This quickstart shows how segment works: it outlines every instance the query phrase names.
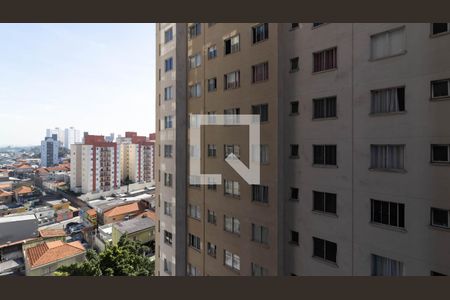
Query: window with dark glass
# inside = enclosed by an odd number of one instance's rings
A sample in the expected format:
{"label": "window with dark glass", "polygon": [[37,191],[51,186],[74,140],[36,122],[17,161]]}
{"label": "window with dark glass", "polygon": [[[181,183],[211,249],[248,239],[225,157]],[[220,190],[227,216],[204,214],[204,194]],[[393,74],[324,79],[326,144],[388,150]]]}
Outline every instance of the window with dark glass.
{"label": "window with dark glass", "polygon": [[371,199],[371,222],[403,228],[405,227],[405,205],[402,203],[383,201]]}
{"label": "window with dark glass", "polygon": [[337,212],[337,194],[324,192],[314,191],[313,192],[313,210],[332,214],[336,214]]}
{"label": "window with dark glass", "polygon": [[337,259],[337,244],[333,242],[322,239],[315,237],[313,237],[313,256],[316,257],[332,262],[336,263]]}

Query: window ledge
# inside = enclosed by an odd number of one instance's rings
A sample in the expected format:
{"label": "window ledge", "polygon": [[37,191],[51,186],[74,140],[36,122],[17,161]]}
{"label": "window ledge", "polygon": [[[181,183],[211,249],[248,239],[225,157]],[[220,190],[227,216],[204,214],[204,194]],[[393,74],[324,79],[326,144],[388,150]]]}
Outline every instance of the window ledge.
{"label": "window ledge", "polygon": [[316,210],[312,210],[312,213],[319,215],[335,218],[338,218],[338,215],[335,213],[324,212],[322,211]]}
{"label": "window ledge", "polygon": [[251,242],[255,245],[256,245],[261,248],[266,249],[270,249],[269,245],[265,243],[264,243],[251,239]]}
{"label": "window ledge", "polygon": [[289,116],[298,116],[301,114],[297,113],[291,113],[293,112],[289,113]]}
{"label": "window ledge", "polygon": [[289,198],[288,201],[294,203],[299,203],[300,200],[298,199]]}
{"label": "window ledge", "polygon": [[301,70],[298,68],[296,69],[290,69],[289,73],[291,74],[299,72]]}
{"label": "window ledge", "polygon": [[389,169],[373,168],[369,168],[369,171],[375,172],[379,172],[396,173],[407,173],[407,170],[405,169]]}
{"label": "window ledge", "polygon": [[224,194],[224,196],[229,198],[240,199],[240,196],[237,196],[229,194]]}
{"label": "window ledge", "polygon": [[405,50],[399,53],[385,56],[377,58],[370,58],[369,60],[370,62],[374,62],[387,59],[400,56],[405,55],[407,52],[407,50]]}
{"label": "window ledge", "polygon": [[450,162],[431,162],[429,163],[433,166],[448,166],[446,167],[450,166]]}
{"label": "window ledge", "polygon": [[299,159],[299,156],[291,156],[290,154],[289,158],[292,159]]}
{"label": "window ledge", "polygon": [[254,46],[260,45],[261,44],[269,40],[269,38],[265,38],[265,39],[258,41],[254,42],[253,41],[251,45]]}
{"label": "window ledge", "polygon": [[444,227],[436,225],[434,225],[430,224],[429,227],[430,229],[439,231],[450,232],[450,228],[448,227]]}
{"label": "window ledge", "polygon": [[292,246],[298,247],[301,245],[298,243],[294,243],[296,242],[289,241],[288,243]]}
{"label": "window ledge", "polygon": [[333,169],[337,169],[338,167],[338,165],[334,165],[320,164],[314,164],[313,162],[312,167],[318,168]]}
{"label": "window ledge", "polygon": [[377,227],[381,229],[389,230],[397,232],[406,233],[408,232],[405,228],[399,227],[394,226],[370,221],[369,224],[375,227]]}
{"label": "window ledge", "polygon": [[430,98],[430,101],[435,102],[441,101],[450,100],[450,94],[449,96],[433,97]]}
{"label": "window ledge", "polygon": [[237,274],[240,274],[240,270],[238,270],[225,264],[224,263],[224,267],[229,270]]}
{"label": "window ledge", "polygon": [[300,25],[296,27],[290,27],[289,31],[295,31],[300,29]]}
{"label": "window ledge", "polygon": [[251,84],[254,85],[266,83],[270,80],[269,79],[270,78],[265,79],[253,82],[252,80]]}
{"label": "window ledge", "polygon": [[252,200],[251,202],[256,205],[262,206],[265,207],[271,206],[269,204],[269,202],[264,202]]}
{"label": "window ledge", "polygon": [[405,111],[388,112],[373,113],[369,113],[369,116],[372,117],[380,117],[385,116],[398,115],[402,115],[407,113],[406,109]]}
{"label": "window ledge", "polygon": [[337,71],[337,67],[335,68],[329,69],[320,71],[316,71],[315,73],[313,70],[312,75],[313,75],[325,73],[336,71]]}
{"label": "window ledge", "polygon": [[448,32],[444,32],[435,34],[430,33],[429,37],[432,38],[437,38],[442,36],[449,35],[450,33],[450,31],[446,31]]}
{"label": "window ledge", "polygon": [[336,120],[339,118],[337,117],[331,117],[315,118],[313,116],[312,121],[325,121],[332,120]]}
{"label": "window ledge", "polygon": [[327,260],[318,256],[314,256],[313,254],[312,258],[317,261],[323,263],[332,267],[339,268],[338,264],[334,262]]}

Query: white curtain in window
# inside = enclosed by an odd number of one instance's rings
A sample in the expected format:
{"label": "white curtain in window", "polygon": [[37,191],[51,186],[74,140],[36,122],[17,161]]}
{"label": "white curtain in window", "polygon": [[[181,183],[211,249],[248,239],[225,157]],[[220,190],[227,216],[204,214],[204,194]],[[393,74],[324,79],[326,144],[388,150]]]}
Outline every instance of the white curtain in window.
{"label": "white curtain in window", "polygon": [[375,276],[402,276],[403,274],[403,263],[395,260],[384,257],[383,257],[376,255],[372,255],[372,275]]}
{"label": "white curtain in window", "polygon": [[399,105],[397,89],[392,87],[391,89],[387,89],[375,91],[372,92],[372,113],[395,112],[399,111]]}

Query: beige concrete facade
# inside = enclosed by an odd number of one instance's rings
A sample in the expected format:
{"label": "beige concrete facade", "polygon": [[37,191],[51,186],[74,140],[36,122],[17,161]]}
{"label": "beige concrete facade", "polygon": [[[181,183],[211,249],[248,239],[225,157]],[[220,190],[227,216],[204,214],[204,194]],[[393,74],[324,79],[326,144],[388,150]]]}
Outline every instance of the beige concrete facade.
{"label": "beige concrete facade", "polygon": [[[188,252],[184,268],[193,275],[255,275],[254,265],[264,268],[264,275],[359,275],[388,274],[375,261],[375,256],[397,261],[384,262],[395,275],[429,275],[433,273],[450,274],[448,217],[446,226],[436,226],[431,219],[432,208],[450,211],[449,164],[432,162],[432,145],[450,145],[450,128],[447,115],[450,110],[450,97],[432,97],[432,81],[450,79],[450,34],[432,34],[432,24],[336,24],[306,23],[268,24],[269,38],[254,43],[253,28],[261,24],[202,23],[200,34],[191,22],[185,26],[188,34],[182,71],[187,74],[184,98],[178,98],[176,103],[188,103],[184,113],[221,114],[229,108],[240,108],[240,114],[252,114],[252,106],[268,103],[268,120],[261,123],[261,144],[268,146],[268,161],[261,165],[261,185],[268,186],[268,203],[253,202],[252,189],[224,160],[224,144],[240,145],[240,158],[244,163],[249,161],[248,131],[234,126],[210,127],[202,129],[202,173],[221,173],[224,179],[239,182],[240,197],[225,196],[223,183],[214,190],[203,187],[186,186],[185,215],[192,215],[189,205],[198,207],[200,218],[187,216],[185,236],[191,234],[200,239],[200,249],[191,246],[188,240],[184,245],[178,244],[174,251]],[[403,109],[375,114],[371,109],[375,91],[390,88],[402,88]],[[370,163],[374,161],[373,147],[379,145],[400,145],[402,149],[402,167],[396,169],[376,168]],[[375,208],[370,206],[373,200],[402,205],[403,214],[398,211],[391,222],[403,222],[402,226],[394,226],[373,220]],[[324,118],[314,117],[316,99],[335,98],[335,115]],[[335,211],[331,213],[315,208],[314,192],[335,194]],[[313,148],[325,145],[334,146],[335,162],[328,164],[317,163]],[[252,83],[252,66],[268,62],[268,80]],[[224,90],[224,74],[240,70],[240,83],[238,88]],[[267,244],[253,241],[252,224],[268,227]],[[224,230],[224,216],[240,219],[240,234],[234,234]],[[225,262],[225,249],[239,257],[239,270],[229,268]],[[226,40],[239,35],[239,51],[225,55]],[[325,70],[314,71],[320,59],[331,61],[335,58]],[[207,242],[217,245],[215,258],[207,253]],[[217,77],[216,90],[208,92],[208,79]],[[177,169],[172,169],[178,180],[188,180],[185,168],[180,176]],[[198,83],[202,88],[190,98],[190,87]],[[215,212],[216,224],[208,223],[208,210]],[[208,145],[215,145],[216,157],[208,157]],[[168,168],[157,154],[156,169]],[[317,255],[321,248],[317,239],[324,241],[325,257]],[[216,45],[216,58],[208,58],[209,48]],[[298,156],[291,157],[291,145],[298,145]],[[292,189],[298,189],[298,199],[291,199]],[[160,199],[171,194],[159,189]],[[157,106],[157,120],[162,119],[161,108]],[[158,139],[164,131],[157,131],[157,145],[163,146]],[[157,24],[157,41],[162,41]],[[201,55],[200,63],[191,57]],[[296,102],[299,112],[291,111]],[[319,59],[322,52],[333,48]],[[191,60],[196,68],[189,68]],[[191,38],[189,32],[197,36]]]}

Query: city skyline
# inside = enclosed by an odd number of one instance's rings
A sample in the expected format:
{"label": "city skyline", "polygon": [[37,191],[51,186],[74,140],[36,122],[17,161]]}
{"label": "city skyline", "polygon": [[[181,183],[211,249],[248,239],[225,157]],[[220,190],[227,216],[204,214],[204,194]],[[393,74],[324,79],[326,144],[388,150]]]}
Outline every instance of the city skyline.
{"label": "city skyline", "polygon": [[93,134],[104,135],[132,131],[147,135],[155,130],[154,107],[154,24],[1,24],[0,35],[4,43],[0,53],[0,63],[4,72],[0,72],[0,105],[5,108],[0,113],[2,120],[11,126],[0,126],[0,146],[37,146],[44,137],[46,128],[64,128],[73,127]]}

